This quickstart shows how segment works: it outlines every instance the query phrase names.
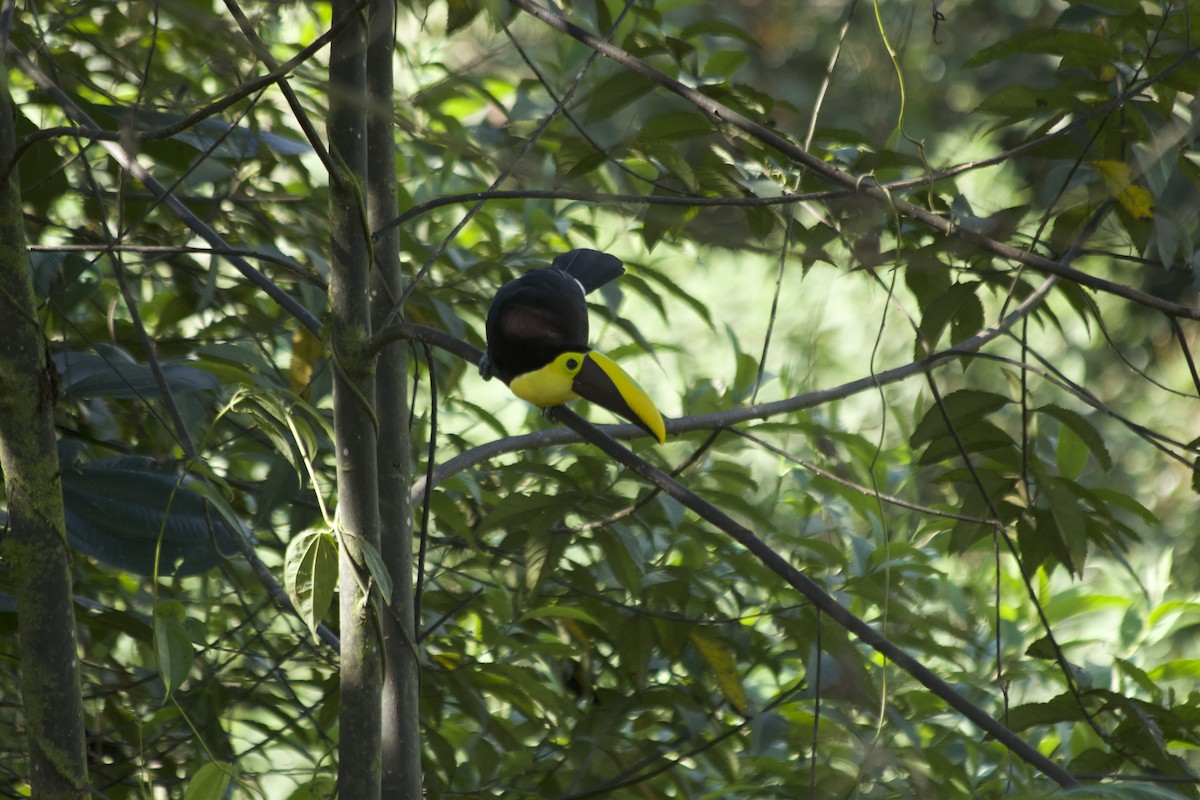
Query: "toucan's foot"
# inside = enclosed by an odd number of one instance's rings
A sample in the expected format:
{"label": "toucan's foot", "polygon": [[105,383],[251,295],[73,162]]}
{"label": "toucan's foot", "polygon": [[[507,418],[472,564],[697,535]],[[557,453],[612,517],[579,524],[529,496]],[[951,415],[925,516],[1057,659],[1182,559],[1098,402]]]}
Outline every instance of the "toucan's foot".
{"label": "toucan's foot", "polygon": [[494,375],[493,366],[489,355],[486,351],[479,361],[478,366],[481,377],[486,381],[491,379]]}

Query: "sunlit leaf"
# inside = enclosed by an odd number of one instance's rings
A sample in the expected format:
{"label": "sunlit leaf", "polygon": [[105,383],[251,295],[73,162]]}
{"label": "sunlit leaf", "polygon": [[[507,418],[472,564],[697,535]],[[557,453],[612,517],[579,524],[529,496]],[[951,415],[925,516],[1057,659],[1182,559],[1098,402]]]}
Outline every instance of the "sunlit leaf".
{"label": "sunlit leaf", "polygon": [[235,775],[233,765],[219,762],[209,762],[202,765],[191,777],[184,794],[184,800],[221,800],[225,797],[227,790]]}
{"label": "sunlit leaf", "polygon": [[1135,219],[1149,219],[1154,216],[1153,199],[1148,190],[1133,183],[1132,171],[1128,164],[1120,161],[1097,160],[1090,163],[1100,176],[1113,198]]}
{"label": "sunlit leaf", "polygon": [[722,694],[735,710],[744,714],[747,708],[746,693],[737,661],[730,651],[728,645],[702,628],[696,626],[689,631],[690,639],[712,671]]}
{"label": "sunlit leaf", "polygon": [[293,536],[288,545],[284,561],[285,584],[301,617],[315,637],[317,628],[329,611],[338,581],[339,570],[337,544],[331,532],[323,530],[309,530]]}

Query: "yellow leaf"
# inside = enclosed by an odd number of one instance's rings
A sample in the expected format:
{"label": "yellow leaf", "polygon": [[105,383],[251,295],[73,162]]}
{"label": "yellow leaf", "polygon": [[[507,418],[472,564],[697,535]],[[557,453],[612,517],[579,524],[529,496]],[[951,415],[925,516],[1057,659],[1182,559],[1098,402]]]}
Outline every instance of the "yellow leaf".
{"label": "yellow leaf", "polygon": [[306,397],[308,393],[308,388],[312,378],[313,364],[322,352],[322,344],[319,338],[313,334],[307,329],[299,326],[293,331],[291,359],[289,371],[290,385],[293,392],[302,397]]}
{"label": "yellow leaf", "polygon": [[1135,219],[1149,219],[1153,217],[1153,199],[1149,191],[1142,187],[1134,184],[1131,168],[1125,162],[1110,160],[1098,160],[1092,162],[1092,166],[1100,176],[1114,199]]}
{"label": "yellow leaf", "polygon": [[721,641],[696,627],[689,633],[689,638],[714,673],[720,690],[728,703],[740,714],[746,714],[746,695],[736,661],[726,646]]}

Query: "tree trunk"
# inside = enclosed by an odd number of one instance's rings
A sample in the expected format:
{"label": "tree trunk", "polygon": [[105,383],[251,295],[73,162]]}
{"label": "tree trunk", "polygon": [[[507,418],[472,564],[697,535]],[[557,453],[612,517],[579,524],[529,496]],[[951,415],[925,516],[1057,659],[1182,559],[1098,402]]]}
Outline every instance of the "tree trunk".
{"label": "tree trunk", "polygon": [[[328,134],[334,172],[330,177],[331,265],[330,295],[331,301],[330,334],[334,380],[334,420],[338,483],[338,518],[340,549],[341,693],[339,719],[339,797],[367,800],[380,797],[380,690],[382,679],[382,655],[379,631],[379,588],[368,570],[365,552],[379,549],[379,524],[373,367],[367,349],[371,331],[369,294],[370,248],[365,226],[362,190],[367,172],[366,119],[365,20],[357,12],[331,44]],[[334,0],[334,19],[351,12],[348,0]]]}
{"label": "tree trunk", "polygon": [[[407,386],[407,352],[405,344],[392,344],[380,354],[376,375],[376,408],[381,411],[378,453],[382,552],[392,578],[393,590],[389,609],[383,615],[385,665],[382,704],[382,780],[384,796],[401,800],[419,800],[422,796],[418,699],[419,675],[414,615],[412,514],[409,500],[411,468]],[[376,0],[371,9],[367,66],[370,103],[368,111],[368,209],[371,230],[380,230],[398,214],[395,133],[393,122],[395,0]],[[399,255],[399,230],[393,228],[375,243],[375,277],[380,290],[374,294],[375,318],[379,322],[390,312],[404,285]]]}
{"label": "tree trunk", "polygon": [[32,794],[35,798],[84,798],[87,780],[83,718],[70,571],[54,425],[55,384],[37,313],[25,241],[18,178],[12,161],[15,142],[15,115],[4,74],[0,71],[0,169],[7,178],[0,187],[0,379],[0,460],[9,513],[7,529],[0,530],[0,552],[9,566],[17,599],[22,698],[29,739]]}

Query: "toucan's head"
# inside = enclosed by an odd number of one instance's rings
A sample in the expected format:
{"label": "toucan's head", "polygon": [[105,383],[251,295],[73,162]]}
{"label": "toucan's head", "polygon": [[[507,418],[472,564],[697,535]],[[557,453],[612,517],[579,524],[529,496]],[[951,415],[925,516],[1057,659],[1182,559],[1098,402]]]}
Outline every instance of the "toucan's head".
{"label": "toucan's head", "polygon": [[615,362],[597,351],[566,351],[541,368],[515,377],[509,383],[511,390],[519,397],[541,407],[555,406],[580,396],[631,421],[652,435],[661,444],[665,442],[665,426],[661,415],[649,397]]}

